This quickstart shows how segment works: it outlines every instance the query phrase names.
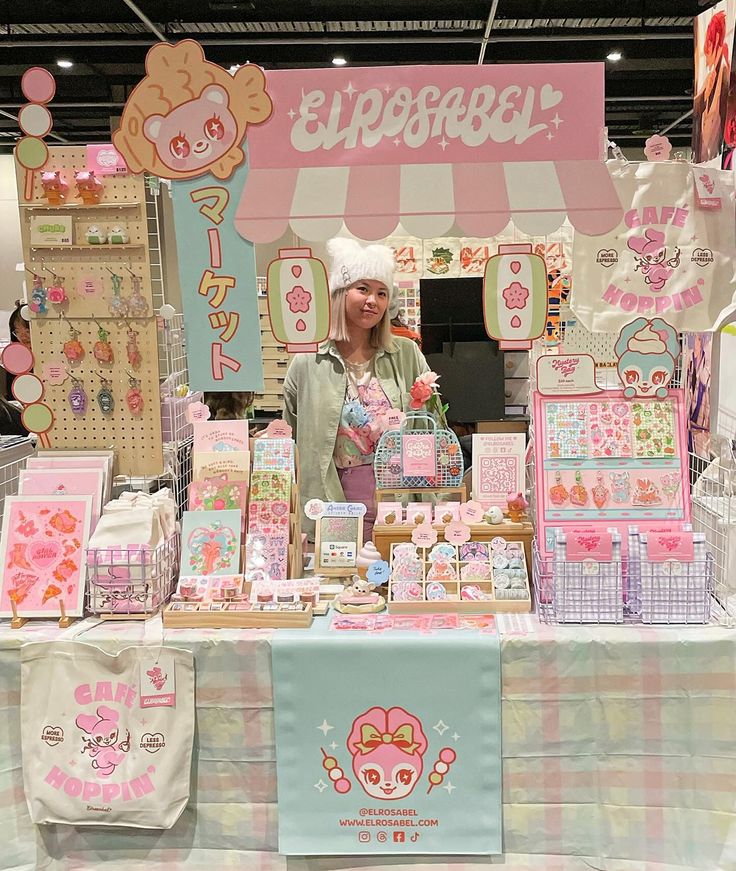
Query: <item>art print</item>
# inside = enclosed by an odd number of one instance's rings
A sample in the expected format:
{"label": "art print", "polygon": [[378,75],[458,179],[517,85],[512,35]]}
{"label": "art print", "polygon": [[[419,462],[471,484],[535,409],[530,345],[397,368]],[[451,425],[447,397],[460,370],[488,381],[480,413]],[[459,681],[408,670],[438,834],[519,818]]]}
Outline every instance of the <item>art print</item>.
{"label": "art print", "polygon": [[102,498],[104,483],[104,472],[100,469],[60,469],[47,470],[37,469],[24,469],[19,472],[19,494],[31,496],[43,496],[52,495],[73,496],[88,495],[93,496],[91,524],[91,530],[95,527],[100,516],[102,508]]}
{"label": "art print", "polygon": [[195,453],[204,452],[215,452],[248,451],[249,440],[248,420],[207,420],[205,421],[195,421],[193,425],[194,431],[194,441],[193,448]]}
{"label": "art print", "polygon": [[85,582],[85,552],[89,535],[93,506],[93,496],[35,496],[19,495],[7,497],[5,502],[0,549],[2,572],[0,579],[0,617],[13,617],[13,603],[18,615],[25,617],[60,616],[62,601],[67,616],[81,616],[83,612]]}
{"label": "art print", "polygon": [[193,575],[231,575],[240,573],[240,540],[242,524],[242,516],[239,510],[226,511],[184,512],[182,523],[182,573]]}

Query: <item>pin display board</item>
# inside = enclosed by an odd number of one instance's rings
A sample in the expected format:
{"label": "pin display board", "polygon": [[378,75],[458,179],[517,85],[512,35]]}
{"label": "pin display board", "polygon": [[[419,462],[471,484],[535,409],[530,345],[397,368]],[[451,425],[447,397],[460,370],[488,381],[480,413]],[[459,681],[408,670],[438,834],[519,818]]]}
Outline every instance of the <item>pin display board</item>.
{"label": "pin display board", "polygon": [[[22,169],[17,168],[22,240],[26,267],[41,276],[45,288],[55,283],[51,272],[62,278],[67,300],[60,305],[46,301],[47,314],[31,313],[31,334],[36,373],[44,381],[44,401],[53,411],[55,422],[48,434],[51,448],[115,449],[115,474],[150,476],[163,472],[157,327],[152,304],[144,177],[126,174],[105,176],[99,204],[83,206],[74,181],[74,172],[86,169],[85,146],[50,146],[46,171],[60,171],[70,188],[65,203],[51,207],[44,198],[40,171],[35,174],[32,199],[24,199]],[[72,216],[73,237],[71,246],[31,246],[31,218]],[[112,318],[109,307],[114,295],[111,271],[122,277],[121,297],[127,301],[136,290],[131,273],[140,279],[140,294],[145,301],[146,317]],[[88,244],[85,233],[92,224],[108,232],[116,226],[124,229],[130,240],[124,244]],[[100,326],[106,331],[115,356],[113,364],[103,364],[94,359],[93,350]],[[79,379],[87,396],[87,409],[84,415],[73,413],[68,396],[74,384],[72,377]],[[79,333],[78,339],[86,352],[82,361],[69,362],[63,353],[63,344],[71,338],[70,325]],[[133,416],[126,401],[131,373],[139,383],[143,401],[143,412]],[[100,375],[109,381],[115,403],[113,412],[103,415],[96,398],[103,385]],[[127,360],[128,327],[135,331],[142,361],[136,370]],[[30,301],[33,276],[27,272],[26,280]],[[50,367],[57,367],[57,377],[50,376]]]}

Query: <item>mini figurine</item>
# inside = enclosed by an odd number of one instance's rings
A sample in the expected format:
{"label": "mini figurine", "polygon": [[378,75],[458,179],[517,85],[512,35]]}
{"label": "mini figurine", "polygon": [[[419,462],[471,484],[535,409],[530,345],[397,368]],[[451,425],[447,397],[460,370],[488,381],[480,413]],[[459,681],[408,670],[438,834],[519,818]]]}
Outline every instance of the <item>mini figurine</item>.
{"label": "mini figurine", "polygon": [[88,244],[93,245],[101,245],[107,243],[107,235],[105,231],[97,225],[93,224],[88,227],[85,233],[85,237]]}
{"label": "mini figurine", "polygon": [[126,229],[118,225],[114,225],[109,231],[108,238],[109,244],[129,244],[129,236]]}
{"label": "mini figurine", "polygon": [[483,518],[484,522],[493,525],[501,524],[503,521],[503,513],[500,507],[496,506],[492,506],[484,513]]}
{"label": "mini figurine", "polygon": [[78,193],[77,196],[82,200],[84,205],[95,205],[99,203],[103,187],[102,183],[95,175],[93,171],[77,171],[75,174],[75,180]]}
{"label": "mini figurine", "polygon": [[510,518],[512,522],[521,522],[524,517],[529,504],[522,493],[518,492],[516,495],[508,494],[507,498],[508,512]]}
{"label": "mini figurine", "polygon": [[41,181],[45,197],[49,205],[54,206],[62,205],[68,193],[68,185],[64,178],[59,171],[42,172]]}
{"label": "mini figurine", "polygon": [[341,613],[374,613],[383,610],[385,606],[385,599],[375,591],[375,584],[355,574],[351,579],[351,584],[343,590],[343,592],[337,595],[333,603],[335,610]]}

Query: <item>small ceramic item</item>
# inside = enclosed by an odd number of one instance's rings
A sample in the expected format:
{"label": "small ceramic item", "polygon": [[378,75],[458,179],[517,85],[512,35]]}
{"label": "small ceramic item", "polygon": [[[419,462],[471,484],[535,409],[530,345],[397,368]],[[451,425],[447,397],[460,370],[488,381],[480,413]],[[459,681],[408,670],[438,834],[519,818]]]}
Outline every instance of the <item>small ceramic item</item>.
{"label": "small ceramic item", "polygon": [[426,587],[426,596],[428,601],[438,601],[447,599],[447,590],[441,583],[434,581],[428,583]]}
{"label": "small ceramic item", "polygon": [[498,506],[492,506],[484,513],[483,518],[484,522],[493,525],[501,524],[503,521],[503,514],[502,509]]}
{"label": "small ceramic item", "polygon": [[569,500],[569,493],[568,491],[562,482],[561,474],[558,470],[555,475],[555,483],[549,490],[550,503],[556,506],[562,506]]}
{"label": "small ceramic item", "polygon": [[68,193],[68,185],[62,174],[58,171],[48,171],[41,174],[41,182],[43,189],[43,196],[47,201],[49,205],[56,206],[62,205]]}
{"label": "small ceramic item", "polygon": [[83,382],[79,379],[72,377],[72,387],[69,393],[68,398],[73,414],[82,416],[86,413],[88,400],[87,395],[83,386]]}
{"label": "small ceramic item", "polygon": [[85,355],[85,350],[79,340],[80,333],[70,324],[70,337],[63,345],[63,353],[67,360],[72,363],[81,361]]}
{"label": "small ceramic item", "polygon": [[129,236],[126,229],[118,225],[116,225],[109,229],[108,240],[110,244],[129,244]]}
{"label": "small ceramic item", "polygon": [[84,205],[95,205],[99,203],[103,187],[102,183],[95,175],[93,171],[78,171],[74,173],[77,190],[77,196],[82,200]]}
{"label": "small ceramic item", "polygon": [[112,382],[101,376],[98,376],[101,378],[102,384],[97,394],[97,400],[100,410],[103,415],[107,415],[113,413],[115,404],[112,389]]}
{"label": "small ceramic item", "polygon": [[88,244],[93,245],[101,245],[107,243],[107,235],[104,229],[102,229],[98,224],[91,224],[85,232],[85,238]]}
{"label": "small ceramic item", "polygon": [[582,474],[578,471],[575,475],[575,482],[570,491],[570,500],[572,505],[579,507],[587,506],[588,500],[588,492],[582,482]]}
{"label": "small ceramic item", "polygon": [[126,403],[131,414],[135,416],[142,414],[144,407],[144,401],[140,386],[140,381],[130,375],[129,380],[130,387],[126,393]]}
{"label": "small ceramic item", "polygon": [[98,324],[98,339],[93,348],[93,354],[96,360],[101,363],[112,364],[114,361],[114,354],[112,346],[109,340],[109,334],[102,326]]}

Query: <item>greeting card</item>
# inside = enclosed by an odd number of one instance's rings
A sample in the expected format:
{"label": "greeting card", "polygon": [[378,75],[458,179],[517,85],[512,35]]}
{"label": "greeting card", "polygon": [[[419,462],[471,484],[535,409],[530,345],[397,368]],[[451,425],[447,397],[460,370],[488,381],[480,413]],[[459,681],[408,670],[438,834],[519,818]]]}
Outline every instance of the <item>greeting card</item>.
{"label": "greeting card", "polygon": [[194,481],[190,484],[188,492],[188,507],[190,511],[234,510],[238,509],[245,513],[248,489],[247,481],[228,481],[226,475],[199,481]]}
{"label": "greeting card", "polygon": [[195,449],[193,461],[193,480],[200,481],[216,478],[223,478],[229,482],[242,481],[247,482],[249,477],[250,454],[246,451],[203,451],[197,452]]}
{"label": "greeting card", "polygon": [[506,507],[506,498],[509,493],[516,493],[525,491],[524,459],[526,440],[524,433],[485,433],[473,435],[472,442],[473,461],[472,466],[472,488],[473,498],[481,503],[483,507],[498,506]]}
{"label": "greeting card", "polygon": [[291,492],[291,477],[288,472],[280,471],[253,471],[250,490],[251,501],[263,501],[280,500],[289,501]]}
{"label": "greeting card", "polygon": [[249,433],[247,420],[208,420],[194,422],[194,442],[193,447],[195,454],[201,452],[213,452],[248,451],[248,445]]}
{"label": "greeting card", "polygon": [[87,495],[74,496],[46,495],[42,497],[19,495],[6,497],[0,541],[0,617],[13,617],[11,602],[16,604],[17,613],[24,617],[56,616],[60,614],[59,602],[63,602],[68,616],[81,616],[83,612],[85,581],[85,551],[89,535],[94,497]]}
{"label": "greeting card", "polygon": [[188,575],[225,575],[238,574],[240,570],[240,543],[242,523],[242,515],[240,510],[229,510],[225,511],[184,511],[182,522],[182,546],[181,573]]}
{"label": "greeting card", "polygon": [[93,500],[91,523],[91,530],[94,530],[101,513],[104,482],[104,473],[102,469],[24,469],[19,472],[19,494],[31,496],[61,495],[66,496],[92,496]]}
{"label": "greeting card", "polygon": [[290,439],[273,439],[261,438],[254,441],[254,454],[253,467],[254,471],[262,471],[276,469],[294,473],[294,441]]}

